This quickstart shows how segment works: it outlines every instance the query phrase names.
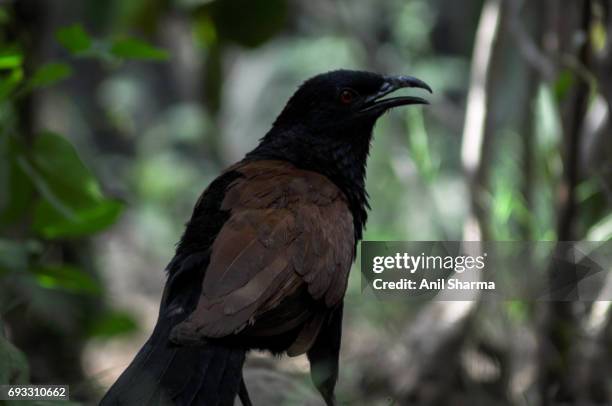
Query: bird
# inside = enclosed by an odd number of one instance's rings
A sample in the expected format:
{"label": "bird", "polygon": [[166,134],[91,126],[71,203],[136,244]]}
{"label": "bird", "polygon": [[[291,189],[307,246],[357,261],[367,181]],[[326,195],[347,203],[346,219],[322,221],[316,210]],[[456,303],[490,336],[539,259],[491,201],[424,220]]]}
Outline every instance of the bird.
{"label": "bird", "polygon": [[259,144],[242,159],[222,172],[201,194],[169,264],[157,322],[150,337],[129,365],[101,400],[100,405],[194,405],[217,406],[233,405],[237,396],[244,406],[252,405],[242,371],[246,355],[250,350],[266,350],[274,354],[307,355],[312,380],[327,406],[337,405],[334,391],[339,372],[339,356],[342,333],[343,302],[349,274],[370,210],[365,183],[367,162],[376,122],[386,111],[399,106],[429,104],[424,98],[413,96],[385,97],[401,88],[420,88],[432,93],[430,86],[415,77],[341,69],[315,75],[298,87]]}

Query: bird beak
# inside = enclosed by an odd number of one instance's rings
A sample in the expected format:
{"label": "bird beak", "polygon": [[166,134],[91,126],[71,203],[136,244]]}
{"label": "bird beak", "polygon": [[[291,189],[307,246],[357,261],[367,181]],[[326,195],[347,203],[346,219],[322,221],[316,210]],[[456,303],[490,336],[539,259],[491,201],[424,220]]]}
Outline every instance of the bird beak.
{"label": "bird beak", "polygon": [[403,105],[424,104],[430,104],[427,100],[419,97],[409,96],[394,97],[385,99],[380,99],[383,97],[399,89],[406,88],[419,88],[427,90],[429,93],[433,93],[431,87],[424,82],[416,78],[409,76],[386,76],[381,87],[377,93],[366,98],[364,103],[364,107],[361,111],[362,113],[369,112],[383,112],[391,108]]}

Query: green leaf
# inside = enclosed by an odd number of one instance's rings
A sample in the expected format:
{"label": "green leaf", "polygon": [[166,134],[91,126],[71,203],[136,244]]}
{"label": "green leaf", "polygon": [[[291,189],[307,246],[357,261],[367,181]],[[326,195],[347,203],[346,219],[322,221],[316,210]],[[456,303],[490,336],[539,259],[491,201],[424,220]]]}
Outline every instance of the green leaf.
{"label": "green leaf", "polygon": [[15,68],[5,77],[0,79],[0,101],[6,99],[17,87],[23,79],[23,72],[22,68]]}
{"label": "green leaf", "polygon": [[56,33],[56,38],[60,44],[66,48],[71,54],[76,55],[86,52],[91,48],[92,42],[90,37],[80,24],[76,24],[66,27],[60,28]]}
{"label": "green leaf", "polygon": [[16,68],[21,67],[23,62],[23,58],[22,54],[14,51],[7,52],[0,52],[0,69],[12,69]]}
{"label": "green leaf", "polygon": [[33,186],[24,172],[22,171],[17,162],[17,158],[23,155],[23,147],[18,144],[16,137],[5,136],[0,138],[0,227],[15,223],[20,220],[30,207],[33,193]]}
{"label": "green leaf", "polygon": [[431,183],[435,178],[437,174],[437,167],[430,151],[429,139],[425,125],[422,111],[415,109],[408,112],[408,118],[410,153],[413,160],[420,174],[426,182]]}
{"label": "green leaf", "polygon": [[612,214],[609,214],[594,225],[589,229],[587,234],[586,241],[608,241],[612,240]]}
{"label": "green leaf", "polygon": [[62,136],[52,133],[44,133],[37,136],[32,149],[32,163],[38,178],[33,178],[37,182],[37,188],[46,200],[61,211],[72,211],[63,209],[54,203],[57,201],[72,209],[88,206],[103,198],[98,182],[91,172],[82,162],[73,146]]}
{"label": "green leaf", "polygon": [[114,56],[126,59],[145,60],[164,60],[168,59],[169,55],[167,51],[150,45],[143,41],[131,38],[117,40],[117,41],[112,44],[111,52]]}
{"label": "green leaf", "polygon": [[525,302],[516,300],[514,301],[509,301],[505,303],[505,307],[508,315],[510,319],[517,323],[524,323],[528,319],[529,313],[529,307]]}
{"label": "green leaf", "polygon": [[138,326],[133,317],[125,312],[115,311],[110,311],[94,321],[90,326],[88,332],[91,337],[109,338],[132,333],[138,330]]}
{"label": "green leaf", "polygon": [[30,182],[34,185],[36,190],[38,191],[42,198],[46,199],[50,203],[60,212],[67,217],[74,217],[74,214],[71,208],[64,204],[59,196],[58,197],[47,181],[31,164],[24,156],[18,156],[17,160],[19,167],[27,176]]}
{"label": "green leaf", "polygon": [[285,27],[288,13],[287,0],[224,0],[210,3],[208,10],[218,32],[219,39],[234,42],[247,47],[256,47],[271,39]]}
{"label": "green leaf", "polygon": [[590,33],[590,40],[593,48],[597,54],[605,50],[607,43],[607,31],[605,26],[601,20],[598,19],[591,24]]}
{"label": "green leaf", "polygon": [[32,151],[33,163],[50,187],[74,206],[89,203],[103,197],[99,185],[90,171],[82,162],[73,146],[63,136],[48,132],[37,136]]}
{"label": "green leaf", "polygon": [[62,264],[60,265],[48,265],[36,267],[31,270],[35,276],[37,283],[43,288],[67,291],[75,293],[83,293],[93,295],[99,295],[101,292],[101,285],[89,275],[80,269],[70,265]]}
{"label": "green leaf", "polygon": [[575,78],[573,72],[569,70],[565,70],[560,73],[554,85],[554,91],[555,99],[559,102],[563,101],[567,95],[569,91],[575,82]]}
{"label": "green leaf", "polygon": [[208,15],[202,15],[201,17],[197,18],[192,22],[194,37],[198,41],[199,45],[206,48],[210,47],[216,43],[218,39],[215,25]]}
{"label": "green leaf", "polygon": [[49,239],[68,238],[73,238],[80,237],[96,233],[105,229],[116,222],[122,212],[124,205],[118,201],[107,199],[103,199],[86,207],[75,210],[74,216],[66,216],[47,201],[43,201],[38,204],[34,210],[34,214],[33,227],[35,231],[45,238]]}
{"label": "green leaf", "polygon": [[72,75],[72,69],[68,64],[53,62],[52,63],[48,63],[40,67],[33,75],[28,84],[29,88],[38,88],[47,87],[67,78]]}
{"label": "green leaf", "polygon": [[10,16],[9,14],[4,7],[0,7],[0,26],[7,24],[10,20]]}
{"label": "green leaf", "polygon": [[123,204],[117,201],[104,198],[97,181],[88,169],[81,161],[72,145],[65,139],[57,134],[46,133],[37,137],[31,151],[31,160],[20,160],[20,166],[28,176],[43,199],[35,205],[33,218],[32,227],[41,236],[52,239],[56,238],[79,237],[100,231],[114,223],[122,211]]}

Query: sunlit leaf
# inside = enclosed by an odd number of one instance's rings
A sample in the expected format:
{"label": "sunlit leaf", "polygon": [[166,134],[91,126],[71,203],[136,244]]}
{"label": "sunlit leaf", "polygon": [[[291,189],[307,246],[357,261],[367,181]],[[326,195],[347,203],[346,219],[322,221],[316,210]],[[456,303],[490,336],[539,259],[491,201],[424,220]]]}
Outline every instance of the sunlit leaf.
{"label": "sunlit leaf", "polygon": [[93,295],[97,295],[101,293],[101,285],[89,275],[79,268],[70,265],[62,264],[60,265],[48,265],[36,267],[31,270],[34,274],[37,282],[42,288],[61,290],[77,293],[84,293]]}
{"label": "sunlit leaf", "polygon": [[[542,85],[538,94],[535,114],[537,118],[535,125],[538,147],[544,155],[550,154],[559,156],[558,145],[562,131],[561,114],[555,94],[556,90],[552,87],[547,85]],[[548,156],[544,159],[552,158],[552,156]]]}
{"label": "sunlit leaf", "polygon": [[88,330],[89,335],[93,337],[108,338],[132,333],[138,330],[138,326],[133,317],[126,313],[118,311],[113,311],[105,314],[93,321]]}
{"label": "sunlit leaf", "polygon": [[509,221],[513,211],[516,197],[512,188],[510,184],[503,183],[497,188],[495,196],[493,203],[493,214],[497,221],[503,224],[505,224]]}
{"label": "sunlit leaf", "polygon": [[166,60],[170,56],[166,50],[158,48],[138,39],[129,38],[118,40],[113,43],[111,50],[112,54],[117,57],[126,59],[147,60]]}
{"label": "sunlit leaf", "polygon": [[22,66],[23,60],[23,55],[20,53],[14,51],[10,51],[5,53],[0,51],[0,69],[12,69],[17,68]]}
{"label": "sunlit leaf", "polygon": [[59,63],[53,62],[44,65],[37,69],[28,83],[31,88],[40,88],[52,85],[71,76],[72,70],[70,66],[64,63]]}
{"label": "sunlit leaf", "polygon": [[79,54],[89,50],[92,44],[92,40],[82,26],[77,24],[61,28],[56,32],[56,38],[60,44],[66,48],[71,54]]}
{"label": "sunlit leaf", "polygon": [[607,33],[605,25],[603,24],[601,20],[596,20],[591,26],[590,33],[590,37],[593,48],[598,53],[602,51],[606,48],[607,40]]}
{"label": "sunlit leaf", "polygon": [[612,240],[612,213],[604,218],[594,225],[588,230],[586,240],[589,241],[607,241]]}

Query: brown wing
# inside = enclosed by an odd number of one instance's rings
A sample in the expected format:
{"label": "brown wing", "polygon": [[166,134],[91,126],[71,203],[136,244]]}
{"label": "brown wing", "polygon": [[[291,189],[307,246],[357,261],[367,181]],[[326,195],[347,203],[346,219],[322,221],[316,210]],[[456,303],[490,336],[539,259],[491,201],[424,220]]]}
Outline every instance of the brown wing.
{"label": "brown wing", "polygon": [[[326,178],[313,172],[299,170],[282,161],[259,161],[239,165],[233,168],[245,175],[229,186],[221,207],[232,214],[213,243],[210,263],[204,276],[202,293],[196,309],[186,320],[174,329],[173,336],[179,342],[191,342],[238,333],[247,326],[256,324],[260,316],[275,309],[285,300],[305,288],[312,298],[331,308],[340,302],[345,292],[350,265],[354,254],[353,222],[344,197],[338,188]],[[303,328],[316,332],[320,326],[320,316],[312,315]],[[306,351],[313,334],[301,334],[298,338],[300,352]],[[289,322],[285,328],[296,327]],[[282,332],[282,326],[278,326],[275,331]]]}

